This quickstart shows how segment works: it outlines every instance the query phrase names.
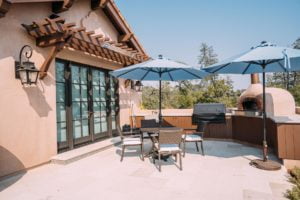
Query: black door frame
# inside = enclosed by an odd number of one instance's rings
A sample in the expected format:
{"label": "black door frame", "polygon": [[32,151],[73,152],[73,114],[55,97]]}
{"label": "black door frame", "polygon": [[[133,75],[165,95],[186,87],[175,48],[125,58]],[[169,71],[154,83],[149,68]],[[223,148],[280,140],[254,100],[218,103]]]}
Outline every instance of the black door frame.
{"label": "black door frame", "polygon": [[[58,62],[65,64],[64,70],[65,83],[66,113],[66,120],[67,142],[57,142],[57,147],[59,152],[61,151],[70,150],[85,143],[89,143],[103,139],[111,137],[114,135],[112,128],[111,102],[111,94],[109,70],[96,67],[76,62],[70,61],[64,59],[56,58],[55,63]],[[87,76],[88,81],[87,85],[88,89],[88,108],[89,114],[88,118],[89,130],[89,136],[78,139],[74,139],[73,134],[73,126],[72,103],[72,90],[71,67],[72,64],[77,65],[75,66],[87,68],[88,78]],[[98,135],[100,134],[94,134],[94,126],[93,103],[93,99],[92,89],[93,91],[92,82],[92,70],[98,70],[104,72],[105,76],[106,86],[106,110],[107,130],[104,134]],[[120,117],[119,108],[119,102],[118,81],[115,87],[115,99],[116,97],[115,104],[116,126],[119,126]]]}

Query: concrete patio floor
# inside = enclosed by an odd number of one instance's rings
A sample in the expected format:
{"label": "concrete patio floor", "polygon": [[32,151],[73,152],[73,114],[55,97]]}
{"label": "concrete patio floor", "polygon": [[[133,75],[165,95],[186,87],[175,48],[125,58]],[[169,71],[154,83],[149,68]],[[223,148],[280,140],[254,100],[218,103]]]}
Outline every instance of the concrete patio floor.
{"label": "concrete patio floor", "polygon": [[[138,156],[140,154],[133,149],[127,149],[123,162],[120,162],[120,146],[111,148],[70,164],[66,165],[49,164],[30,170],[25,174],[12,177],[4,180],[0,182],[0,199],[7,200],[13,199],[28,200],[46,200],[60,199],[58,200],[91,199],[116,200],[116,199],[141,200],[153,199],[158,200],[163,199],[182,200],[207,200],[214,199],[218,200],[223,199],[229,200],[240,199],[284,199],[284,192],[291,186],[287,180],[287,173],[284,167],[279,171],[264,171],[249,166],[249,160],[261,156],[261,151],[259,149],[231,142],[211,141],[205,141],[204,146],[206,155],[203,156],[195,151],[194,144],[188,144],[188,152],[183,160],[183,171],[180,171],[171,160],[162,164],[162,172],[158,171],[147,157],[143,163]],[[150,146],[149,141],[146,145],[146,151]]]}

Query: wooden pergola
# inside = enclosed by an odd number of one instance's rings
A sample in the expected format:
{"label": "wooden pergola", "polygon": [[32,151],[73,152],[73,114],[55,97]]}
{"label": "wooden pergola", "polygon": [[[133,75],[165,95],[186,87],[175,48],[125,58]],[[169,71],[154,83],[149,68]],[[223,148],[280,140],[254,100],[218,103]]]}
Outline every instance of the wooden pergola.
{"label": "wooden pergola", "polygon": [[[125,66],[145,61],[149,58],[141,45],[117,7],[113,0],[90,0],[91,10],[95,10],[102,9],[105,14],[110,20],[118,32],[119,36],[116,41],[114,41],[102,34],[96,35],[94,31],[87,31],[85,27],[76,27],[76,24],[71,22],[65,22],[67,21],[56,14],[67,11],[74,5],[75,0],[50,0],[52,7],[52,12],[55,13],[41,21],[33,21],[32,24],[21,24],[31,36],[35,38],[37,47],[51,47],[50,52],[45,61],[40,69],[40,78],[43,79],[47,74],[48,69],[52,60],[55,58],[56,54],[64,48],[67,48],[81,51],[108,61],[116,63]],[[21,2],[17,0],[0,0],[0,18],[5,16],[13,4]],[[42,0],[22,0],[22,3],[31,2],[45,2]]]}
{"label": "wooden pergola", "polygon": [[96,35],[94,31],[86,31],[86,28],[82,27],[76,27],[76,23],[66,23],[64,19],[56,15],[52,15],[39,22],[34,21],[31,25],[21,24],[27,30],[28,34],[36,39],[36,45],[40,47],[52,47],[50,53],[42,66],[40,70],[40,78],[43,79],[47,75],[47,71],[52,60],[61,49],[65,48],[69,48],[85,52],[103,59],[120,64],[126,66],[144,61],[149,57],[128,46],[124,43],[113,41],[106,37],[102,34]]}

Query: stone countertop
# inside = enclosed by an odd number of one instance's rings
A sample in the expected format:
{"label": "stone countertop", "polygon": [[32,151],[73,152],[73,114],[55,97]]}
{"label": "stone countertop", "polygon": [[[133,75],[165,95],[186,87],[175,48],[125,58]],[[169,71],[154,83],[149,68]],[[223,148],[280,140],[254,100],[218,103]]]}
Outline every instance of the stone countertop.
{"label": "stone countertop", "polygon": [[295,115],[285,116],[275,116],[269,117],[276,123],[287,123],[296,124],[300,124],[300,115],[296,114]]}
{"label": "stone countertop", "polygon": [[[291,115],[287,116],[272,116],[267,114],[267,118],[269,118],[276,123],[280,123],[293,124],[300,124],[300,115],[298,114]],[[257,116],[251,115],[243,115],[233,114],[233,116],[237,116],[252,117],[262,118],[262,116],[260,115],[255,115]]]}
{"label": "stone countertop", "polygon": [[[183,117],[187,116],[191,117],[192,115],[192,113],[175,113],[169,114],[171,113],[167,114],[163,114],[162,112],[162,116],[165,117]],[[133,117],[141,117],[150,116],[152,115],[140,113],[138,114],[133,115]],[[226,116],[230,116],[233,114],[231,113],[226,113]]]}
{"label": "stone countertop", "polygon": [[[287,123],[296,124],[300,124],[300,115],[298,114],[293,114],[295,115],[285,116],[269,116],[267,117],[271,119],[276,123]],[[182,112],[174,112],[162,113],[163,117],[185,117],[192,116],[192,111],[190,111],[187,109]],[[138,117],[143,117],[148,116],[155,115],[157,114],[142,113],[138,113],[133,116]],[[226,116],[231,116],[236,114],[229,113],[226,113]],[[262,117],[260,116],[247,116],[250,117]],[[243,115],[236,115],[239,116],[245,116]]]}

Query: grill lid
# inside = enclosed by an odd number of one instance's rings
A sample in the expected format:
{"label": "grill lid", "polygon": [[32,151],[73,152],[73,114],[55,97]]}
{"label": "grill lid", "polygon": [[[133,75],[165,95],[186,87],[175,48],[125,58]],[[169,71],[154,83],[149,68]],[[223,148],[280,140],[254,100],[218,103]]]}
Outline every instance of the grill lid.
{"label": "grill lid", "polygon": [[213,123],[226,123],[225,118],[226,109],[225,104],[217,103],[198,103],[200,104],[195,104],[194,107],[192,118],[192,124],[197,125],[204,123],[202,122]]}
{"label": "grill lid", "polygon": [[199,104],[195,104],[194,107],[193,114],[223,114],[221,113],[225,114],[226,113],[226,109],[225,104],[217,103],[197,103]]}

